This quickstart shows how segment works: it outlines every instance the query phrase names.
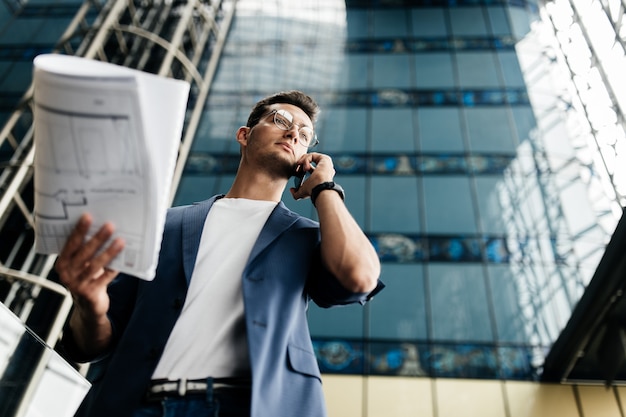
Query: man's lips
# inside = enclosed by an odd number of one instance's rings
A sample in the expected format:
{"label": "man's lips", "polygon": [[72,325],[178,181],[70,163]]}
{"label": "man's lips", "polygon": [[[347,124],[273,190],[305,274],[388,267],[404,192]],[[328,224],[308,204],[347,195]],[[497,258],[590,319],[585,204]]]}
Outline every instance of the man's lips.
{"label": "man's lips", "polygon": [[293,147],[287,143],[283,142],[281,142],[277,144],[283,147],[283,148],[287,150],[293,155],[295,155],[295,153]]}

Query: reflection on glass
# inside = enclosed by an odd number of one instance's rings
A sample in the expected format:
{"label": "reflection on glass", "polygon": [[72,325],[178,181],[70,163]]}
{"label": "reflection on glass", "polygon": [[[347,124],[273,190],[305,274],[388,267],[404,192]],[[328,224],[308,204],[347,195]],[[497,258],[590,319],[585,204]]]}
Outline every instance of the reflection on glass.
{"label": "reflection on glass", "polygon": [[0,304],[0,384],[0,415],[20,417],[61,417],[73,415],[90,386],[89,382],[31,331],[4,305]]}

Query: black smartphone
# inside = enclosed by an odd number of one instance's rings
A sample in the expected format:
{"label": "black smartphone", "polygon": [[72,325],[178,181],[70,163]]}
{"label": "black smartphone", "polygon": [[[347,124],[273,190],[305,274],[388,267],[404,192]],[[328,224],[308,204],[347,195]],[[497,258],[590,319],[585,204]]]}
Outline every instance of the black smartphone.
{"label": "black smartphone", "polygon": [[306,173],[299,164],[294,173],[294,185],[295,191],[298,191],[304,180]]}

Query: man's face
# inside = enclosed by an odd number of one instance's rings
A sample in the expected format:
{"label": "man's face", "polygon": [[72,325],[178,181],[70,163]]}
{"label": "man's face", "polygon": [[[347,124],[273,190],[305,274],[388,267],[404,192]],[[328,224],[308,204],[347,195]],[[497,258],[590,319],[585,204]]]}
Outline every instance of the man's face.
{"label": "man's face", "polygon": [[249,131],[246,149],[248,159],[254,160],[265,169],[275,172],[282,176],[290,177],[293,173],[297,162],[307,151],[304,135],[308,135],[308,139],[312,140],[313,125],[310,119],[303,110],[296,106],[282,103],[271,105],[267,112],[253,128]]}

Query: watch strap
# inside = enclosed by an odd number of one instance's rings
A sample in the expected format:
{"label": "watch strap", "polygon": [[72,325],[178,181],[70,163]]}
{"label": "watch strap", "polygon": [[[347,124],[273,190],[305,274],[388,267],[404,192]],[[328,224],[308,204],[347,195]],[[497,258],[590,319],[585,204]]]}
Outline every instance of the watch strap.
{"label": "watch strap", "polygon": [[343,201],[345,198],[345,193],[342,187],[338,184],[332,181],[324,182],[317,185],[312,189],[310,197],[313,205],[315,206],[315,202],[320,193],[325,190],[332,190],[338,193]]}

